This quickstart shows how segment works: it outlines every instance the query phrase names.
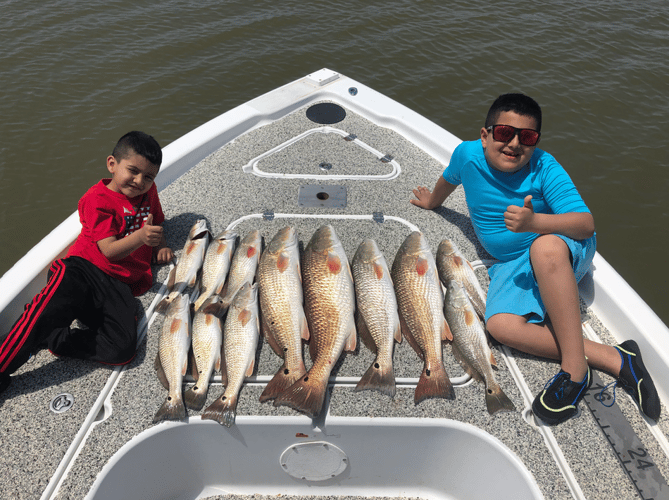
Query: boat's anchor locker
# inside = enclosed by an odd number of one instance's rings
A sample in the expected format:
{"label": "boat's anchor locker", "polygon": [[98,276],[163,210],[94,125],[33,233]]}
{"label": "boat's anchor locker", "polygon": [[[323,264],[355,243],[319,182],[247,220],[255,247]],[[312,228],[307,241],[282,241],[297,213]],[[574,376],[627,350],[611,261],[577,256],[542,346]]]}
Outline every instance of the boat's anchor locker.
{"label": "boat's anchor locker", "polygon": [[318,441],[294,444],[281,453],[280,464],[283,470],[288,474],[298,479],[312,481],[321,481],[337,477],[345,471],[348,465],[348,457],[339,447],[324,441]]}

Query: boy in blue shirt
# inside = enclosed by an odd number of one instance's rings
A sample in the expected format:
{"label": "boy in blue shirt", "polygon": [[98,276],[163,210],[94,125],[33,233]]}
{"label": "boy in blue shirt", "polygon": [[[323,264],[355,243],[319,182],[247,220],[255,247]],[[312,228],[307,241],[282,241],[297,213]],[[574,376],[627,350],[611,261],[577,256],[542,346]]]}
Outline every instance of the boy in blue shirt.
{"label": "boy in blue shirt", "polygon": [[610,373],[635,400],[644,414],[653,420],[659,418],[660,404],[652,379],[643,364],[638,347],[632,339],[614,347],[583,339],[577,283],[589,269],[596,248],[594,219],[566,172],[552,156],[536,147],[541,135],[541,109],[534,100],[522,94],[506,94],[498,97],[489,110],[480,140],[463,142],[454,151],[450,162],[432,191],[422,186],[415,189],[411,203],[425,209],[438,208],[458,185],[462,183],[474,230],[484,248],[499,261],[489,269],[490,280],[486,308],[486,328],[496,340],[523,352],[561,361],[561,369],[535,398],[533,408],[535,415],[552,426],[576,415],[578,404],[591,384],[590,367]]}

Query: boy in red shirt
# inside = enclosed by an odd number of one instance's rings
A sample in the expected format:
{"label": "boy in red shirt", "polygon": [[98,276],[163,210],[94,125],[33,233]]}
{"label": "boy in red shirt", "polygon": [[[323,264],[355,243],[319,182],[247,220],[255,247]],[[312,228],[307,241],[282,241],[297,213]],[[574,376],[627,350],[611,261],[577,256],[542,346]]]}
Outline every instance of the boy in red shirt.
{"label": "boy in red shirt", "polygon": [[[137,334],[135,297],[147,291],[152,285],[151,262],[166,263],[175,258],[172,250],[166,246],[162,225],[164,217],[154,182],[162,161],[162,151],[156,140],[150,135],[134,131],[123,136],[106,161],[112,179],[104,179],[90,188],[80,200],[78,206],[82,230],[65,258],[56,260],[51,266],[46,286],[37,294],[11,329],[0,336],[0,393],[10,384],[10,375],[27,361],[33,352],[46,347],[56,355],[89,360],[115,365],[125,364],[132,360],[136,352]],[[70,327],[75,318],[88,327],[83,329]]]}

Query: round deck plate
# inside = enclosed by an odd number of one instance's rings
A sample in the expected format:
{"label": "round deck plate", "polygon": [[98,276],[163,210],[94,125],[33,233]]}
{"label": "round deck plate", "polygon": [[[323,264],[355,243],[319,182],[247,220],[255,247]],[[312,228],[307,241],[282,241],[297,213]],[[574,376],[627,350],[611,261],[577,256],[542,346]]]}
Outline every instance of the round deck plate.
{"label": "round deck plate", "polygon": [[348,465],[348,457],[341,449],[330,443],[321,441],[294,444],[284,451],[280,458],[280,465],[285,472],[298,479],[313,481],[321,481],[333,478],[344,472]]}

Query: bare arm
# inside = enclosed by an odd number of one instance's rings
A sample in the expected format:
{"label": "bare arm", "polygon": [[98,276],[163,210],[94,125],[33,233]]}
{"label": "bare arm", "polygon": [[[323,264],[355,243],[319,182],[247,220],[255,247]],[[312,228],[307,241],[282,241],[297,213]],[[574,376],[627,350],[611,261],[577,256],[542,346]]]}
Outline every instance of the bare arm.
{"label": "bare arm", "polygon": [[420,186],[413,190],[413,193],[417,199],[411,199],[410,202],[415,205],[425,209],[433,209],[441,206],[448,196],[455,190],[457,186],[449,183],[440,175],[432,192],[424,186]]}
{"label": "bare arm", "polygon": [[504,214],[506,228],[513,232],[534,232],[540,234],[560,234],[578,240],[586,239],[592,236],[595,230],[594,219],[591,213],[574,212],[563,214],[545,214],[535,213],[531,202],[532,196],[528,194],[525,198],[523,207],[511,205]]}
{"label": "bare arm", "polygon": [[163,240],[163,228],[158,225],[152,225],[153,216],[151,213],[147,218],[143,227],[126,237],[118,240],[114,235],[97,242],[99,248],[103,255],[111,261],[116,261],[122,259],[130,254],[143,245],[148,245],[152,247],[158,247]]}

